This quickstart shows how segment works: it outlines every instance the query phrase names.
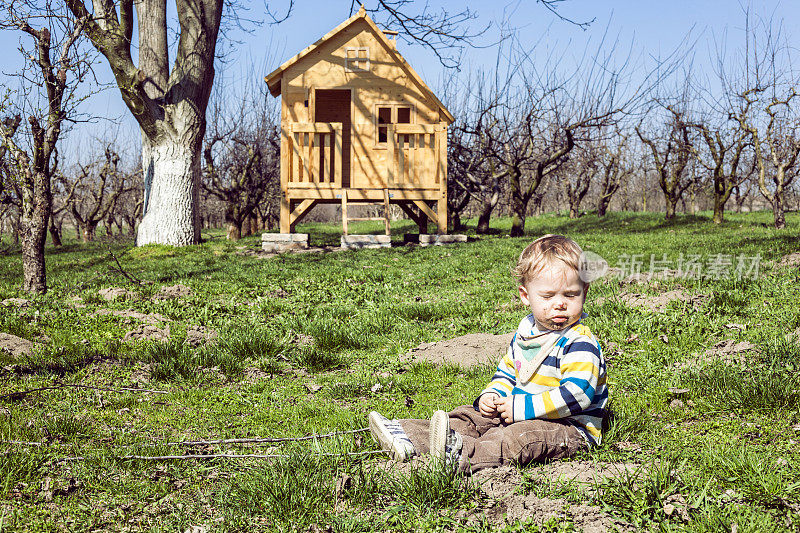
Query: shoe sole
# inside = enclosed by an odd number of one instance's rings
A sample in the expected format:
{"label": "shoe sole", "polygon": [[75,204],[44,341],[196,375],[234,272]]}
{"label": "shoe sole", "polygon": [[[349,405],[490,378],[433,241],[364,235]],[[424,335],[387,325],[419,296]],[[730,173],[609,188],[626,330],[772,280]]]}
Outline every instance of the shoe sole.
{"label": "shoe sole", "polygon": [[405,461],[407,457],[405,450],[400,450],[396,445],[396,440],[391,434],[389,430],[378,417],[376,412],[371,412],[369,416],[369,425],[370,433],[383,450],[389,452],[392,458],[398,461]]}
{"label": "shoe sole", "polygon": [[442,461],[445,459],[447,437],[450,431],[449,418],[448,414],[444,411],[439,410],[434,412],[430,424],[430,431],[429,435],[431,456]]}

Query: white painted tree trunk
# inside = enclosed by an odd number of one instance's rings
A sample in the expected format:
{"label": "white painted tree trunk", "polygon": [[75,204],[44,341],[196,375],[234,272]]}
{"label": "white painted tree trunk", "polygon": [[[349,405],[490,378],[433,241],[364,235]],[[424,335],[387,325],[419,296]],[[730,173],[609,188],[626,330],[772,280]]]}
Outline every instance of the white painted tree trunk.
{"label": "white painted tree trunk", "polygon": [[176,246],[182,246],[200,243],[199,213],[198,209],[199,199],[200,158],[198,149],[178,139],[166,138],[156,144],[152,143],[142,134],[142,167],[144,171],[144,193],[143,218],[138,229],[136,245],[161,244]]}

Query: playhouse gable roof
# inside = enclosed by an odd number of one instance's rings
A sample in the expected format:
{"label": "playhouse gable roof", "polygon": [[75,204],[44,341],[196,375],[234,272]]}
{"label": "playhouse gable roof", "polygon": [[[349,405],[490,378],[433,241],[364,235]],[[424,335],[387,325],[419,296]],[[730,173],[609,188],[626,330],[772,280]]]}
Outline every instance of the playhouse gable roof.
{"label": "playhouse gable roof", "polygon": [[281,79],[286,71],[299,63],[313,52],[327,46],[335,37],[356,24],[365,23],[378,41],[393,58],[398,65],[403,69],[424,94],[430,97],[441,110],[449,123],[453,122],[454,118],[434,93],[425,83],[419,75],[402,56],[381,30],[368,15],[362,6],[357,13],[340,24],[314,43],[307,47],[284,63],[264,78],[271,94],[276,97],[281,94]]}

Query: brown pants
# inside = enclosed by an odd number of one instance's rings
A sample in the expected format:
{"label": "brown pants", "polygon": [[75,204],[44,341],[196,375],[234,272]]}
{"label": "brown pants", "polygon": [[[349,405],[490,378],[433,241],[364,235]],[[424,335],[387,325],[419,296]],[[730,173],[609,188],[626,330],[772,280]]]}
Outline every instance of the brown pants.
{"label": "brown pants", "polygon": [[[568,422],[563,420],[545,420],[535,419],[506,424],[499,417],[487,418],[474,409],[472,405],[459,406],[449,413],[450,427],[462,436],[463,444],[459,466],[460,470],[473,472],[490,467],[495,467],[511,463],[526,464],[531,462],[568,457],[576,453],[579,449],[587,447],[586,441],[580,431]],[[429,420],[409,419],[399,420],[418,454],[429,453]]]}

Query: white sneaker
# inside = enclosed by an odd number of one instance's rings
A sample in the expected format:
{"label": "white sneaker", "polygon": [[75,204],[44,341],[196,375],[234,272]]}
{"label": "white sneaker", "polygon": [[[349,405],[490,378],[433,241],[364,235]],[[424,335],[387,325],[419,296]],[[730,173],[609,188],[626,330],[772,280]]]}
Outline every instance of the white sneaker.
{"label": "white sneaker", "polygon": [[446,451],[446,441],[450,431],[449,418],[446,412],[441,410],[437,410],[433,414],[430,421],[429,430],[429,435],[430,453],[432,457],[440,460],[444,460]]}
{"label": "white sneaker", "polygon": [[414,447],[399,422],[388,419],[376,411],[369,413],[369,429],[375,441],[380,445],[382,449],[389,452],[393,459],[400,461],[405,461],[411,458],[414,454]]}
{"label": "white sneaker", "polygon": [[447,464],[458,465],[460,458],[463,441],[461,435],[457,432],[450,429],[449,420],[449,415],[444,411],[438,410],[433,413],[430,423],[429,432],[430,452],[431,456]]}

